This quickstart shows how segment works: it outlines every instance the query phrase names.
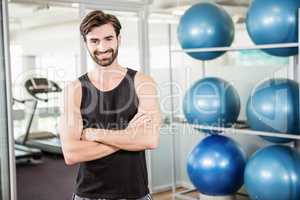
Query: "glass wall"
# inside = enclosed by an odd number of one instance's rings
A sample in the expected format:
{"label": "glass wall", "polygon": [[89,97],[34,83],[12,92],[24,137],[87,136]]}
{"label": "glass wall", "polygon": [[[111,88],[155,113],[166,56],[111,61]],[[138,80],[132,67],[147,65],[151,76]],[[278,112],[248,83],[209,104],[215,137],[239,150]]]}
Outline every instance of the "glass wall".
{"label": "glass wall", "polygon": [[[11,62],[12,96],[19,100],[34,99],[27,91],[25,87],[25,82],[30,79],[35,78],[46,78],[53,81],[58,84],[61,89],[74,80],[80,75],[80,67],[79,63],[80,51],[80,35],[79,28],[80,20],[78,3],[64,3],[57,1],[10,1],[8,5],[9,17],[9,27]],[[16,181],[18,200],[33,199],[46,199],[51,197],[53,199],[71,199],[76,175],[76,167],[70,167],[65,164],[62,155],[52,155],[42,151],[42,155],[23,158],[16,156]],[[51,94],[39,95],[49,100],[47,101],[37,101],[37,107],[30,130],[30,136],[33,132],[45,133],[49,132],[59,136],[57,126],[60,115],[59,111],[61,96],[61,92]],[[13,118],[14,138],[17,144],[25,134],[32,111],[33,105],[30,101],[23,104],[14,100],[13,111]],[[19,143],[15,148],[19,148]]]}
{"label": "glass wall", "polygon": [[10,80],[8,76],[9,72],[9,54],[7,46],[7,38],[8,34],[7,25],[8,20],[7,17],[6,6],[7,6],[5,1],[1,1],[0,8],[0,15],[1,19],[0,30],[0,55],[1,59],[0,66],[0,132],[1,130],[0,139],[0,199],[2,200],[13,199],[15,196],[14,190],[15,180],[14,153],[13,153],[12,132],[10,116],[11,112],[10,91]]}
{"label": "glass wall", "polygon": [[[12,71],[11,75],[13,87],[13,96],[18,99],[23,99],[32,98],[26,91],[24,87],[24,82],[29,79],[35,77],[44,77],[57,83],[62,89],[71,81],[77,78],[80,72],[79,59],[80,54],[79,45],[79,40],[80,36],[79,29],[79,25],[80,21],[78,9],[78,4],[72,3],[58,4],[54,2],[35,1],[35,3],[23,1],[21,2],[9,2],[10,33],[10,48],[12,60]],[[52,95],[48,95],[49,101],[47,102],[39,101],[37,106],[38,110],[37,114],[44,117],[35,118],[32,128],[33,131],[42,129],[53,132],[57,131],[56,125],[59,117],[59,100],[60,94],[57,93]],[[15,122],[15,137],[17,138],[24,133],[24,124],[22,120],[24,105],[16,103],[14,104]]]}

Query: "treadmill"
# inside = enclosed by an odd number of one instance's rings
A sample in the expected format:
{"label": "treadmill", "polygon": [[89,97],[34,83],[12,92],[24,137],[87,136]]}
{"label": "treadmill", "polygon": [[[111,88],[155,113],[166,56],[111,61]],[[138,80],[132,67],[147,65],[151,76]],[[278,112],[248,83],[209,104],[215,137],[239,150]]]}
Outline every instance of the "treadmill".
{"label": "treadmill", "polygon": [[15,152],[16,164],[33,163],[33,164],[42,163],[42,153],[39,149],[26,147],[26,146],[15,144],[15,148],[14,150]]}
{"label": "treadmill", "polygon": [[48,102],[49,98],[46,96],[50,93],[59,93],[63,90],[56,83],[46,78],[39,78],[35,77],[25,81],[25,87],[28,93],[32,96],[34,101],[32,110],[30,114],[31,119],[28,124],[26,134],[17,139],[17,143],[23,145],[30,147],[36,148],[41,150],[41,151],[53,154],[62,154],[61,143],[59,137],[55,134],[47,131],[31,132],[30,130],[35,112],[36,112],[38,101]]}
{"label": "treadmill", "polygon": [[[42,151],[36,148],[28,147],[21,144],[17,144],[17,142],[16,142],[14,147],[16,162],[16,164],[25,164],[32,163],[36,164],[38,163],[42,163]],[[16,102],[24,104],[28,101],[35,101],[30,99],[28,100],[20,100],[13,98],[13,101]],[[32,120],[31,116],[28,120],[27,125],[32,121]],[[25,133],[28,131],[27,126],[25,132]]]}

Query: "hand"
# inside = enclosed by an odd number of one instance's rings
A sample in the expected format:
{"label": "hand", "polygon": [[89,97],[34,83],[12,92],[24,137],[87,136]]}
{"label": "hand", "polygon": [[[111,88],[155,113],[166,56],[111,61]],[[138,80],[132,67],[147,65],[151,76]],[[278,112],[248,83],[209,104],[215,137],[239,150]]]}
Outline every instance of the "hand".
{"label": "hand", "polygon": [[87,128],[83,130],[83,133],[81,138],[84,140],[91,141],[96,141],[97,132],[96,129],[92,128]]}
{"label": "hand", "polygon": [[150,115],[145,113],[137,113],[131,121],[130,121],[128,126],[131,127],[136,127],[140,126],[144,124],[150,123],[152,120]]}

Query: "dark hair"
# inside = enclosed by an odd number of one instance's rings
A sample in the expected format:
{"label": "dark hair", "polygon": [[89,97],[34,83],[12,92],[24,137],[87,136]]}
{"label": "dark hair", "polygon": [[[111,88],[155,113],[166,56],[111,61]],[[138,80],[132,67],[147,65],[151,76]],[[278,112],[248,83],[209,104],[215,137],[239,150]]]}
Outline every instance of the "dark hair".
{"label": "dark hair", "polygon": [[110,24],[112,25],[115,31],[117,37],[119,34],[121,29],[121,25],[119,21],[116,16],[109,14],[103,13],[105,12],[98,10],[96,10],[89,13],[89,14],[85,16],[80,25],[80,32],[83,37],[84,41],[86,41],[86,36],[93,28],[101,26],[101,25]]}

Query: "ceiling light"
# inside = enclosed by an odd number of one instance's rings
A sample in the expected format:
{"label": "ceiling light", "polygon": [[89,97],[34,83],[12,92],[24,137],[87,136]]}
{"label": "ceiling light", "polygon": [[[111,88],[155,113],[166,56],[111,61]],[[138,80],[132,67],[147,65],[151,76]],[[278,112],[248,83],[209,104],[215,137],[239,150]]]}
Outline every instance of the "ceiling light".
{"label": "ceiling light", "polygon": [[78,8],[79,7],[79,3],[72,3],[71,6],[75,8]]}
{"label": "ceiling light", "polygon": [[185,11],[183,10],[176,9],[172,11],[172,14],[178,16],[182,16],[183,15]]}

